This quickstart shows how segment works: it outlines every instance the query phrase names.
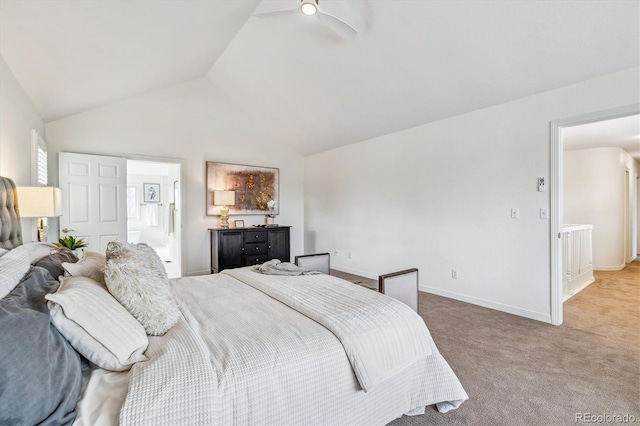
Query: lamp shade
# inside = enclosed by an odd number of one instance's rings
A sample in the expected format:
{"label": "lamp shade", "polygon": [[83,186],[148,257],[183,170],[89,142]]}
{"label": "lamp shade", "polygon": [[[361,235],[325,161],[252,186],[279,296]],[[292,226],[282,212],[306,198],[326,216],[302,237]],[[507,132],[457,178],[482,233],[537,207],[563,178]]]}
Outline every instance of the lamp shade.
{"label": "lamp shade", "polygon": [[214,205],[221,206],[226,206],[235,205],[235,191],[219,190],[221,191],[214,191]]}
{"label": "lamp shade", "polygon": [[62,192],[60,188],[48,186],[31,186],[29,187],[17,187],[18,204],[20,216],[24,218],[45,217],[53,217],[62,215]]}

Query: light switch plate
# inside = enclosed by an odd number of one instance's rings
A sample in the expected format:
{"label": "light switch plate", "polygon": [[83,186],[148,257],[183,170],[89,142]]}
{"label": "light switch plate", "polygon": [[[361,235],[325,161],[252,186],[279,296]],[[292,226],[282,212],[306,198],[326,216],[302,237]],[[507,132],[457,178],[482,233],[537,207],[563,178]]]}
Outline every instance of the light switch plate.
{"label": "light switch plate", "polygon": [[549,209],[547,208],[540,208],[540,219],[548,219],[549,217]]}
{"label": "light switch plate", "polygon": [[511,218],[514,219],[518,219],[519,217],[519,208],[511,208]]}

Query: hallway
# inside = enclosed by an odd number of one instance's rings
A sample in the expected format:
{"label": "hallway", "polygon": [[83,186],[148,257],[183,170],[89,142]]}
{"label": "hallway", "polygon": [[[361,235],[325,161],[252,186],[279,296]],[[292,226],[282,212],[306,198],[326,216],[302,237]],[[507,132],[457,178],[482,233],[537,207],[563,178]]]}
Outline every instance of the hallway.
{"label": "hallway", "polygon": [[640,346],[639,332],[640,324],[640,259],[637,259],[620,271],[593,271],[596,281],[564,303],[564,326],[585,332],[598,335],[602,342],[609,342],[614,346],[625,342],[637,351]]}

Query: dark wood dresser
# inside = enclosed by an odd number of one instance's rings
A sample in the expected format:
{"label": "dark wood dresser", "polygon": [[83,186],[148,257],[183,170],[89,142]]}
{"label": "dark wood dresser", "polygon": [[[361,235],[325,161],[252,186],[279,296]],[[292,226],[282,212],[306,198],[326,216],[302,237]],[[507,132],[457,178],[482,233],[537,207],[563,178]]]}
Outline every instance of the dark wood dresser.
{"label": "dark wood dresser", "polygon": [[260,264],[272,259],[277,259],[283,262],[290,262],[290,226],[279,226],[277,227],[262,227],[231,229],[210,229],[211,259],[211,273],[217,273],[225,269],[235,268]]}

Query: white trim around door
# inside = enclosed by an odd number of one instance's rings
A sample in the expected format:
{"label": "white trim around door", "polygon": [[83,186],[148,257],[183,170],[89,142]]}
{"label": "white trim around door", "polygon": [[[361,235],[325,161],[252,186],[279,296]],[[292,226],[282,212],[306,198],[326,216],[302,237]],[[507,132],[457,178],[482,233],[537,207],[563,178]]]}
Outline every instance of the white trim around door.
{"label": "white trim around door", "polygon": [[561,325],[563,321],[563,301],[561,251],[561,245],[560,233],[562,229],[562,219],[563,215],[562,206],[563,201],[562,186],[562,161],[563,157],[562,132],[564,128],[633,115],[640,114],[640,103],[630,105],[550,122],[550,152],[551,156],[550,175],[550,203],[551,209],[550,213],[551,225],[550,235],[551,247],[550,271],[551,285],[550,293],[551,303],[551,324],[556,325]]}

